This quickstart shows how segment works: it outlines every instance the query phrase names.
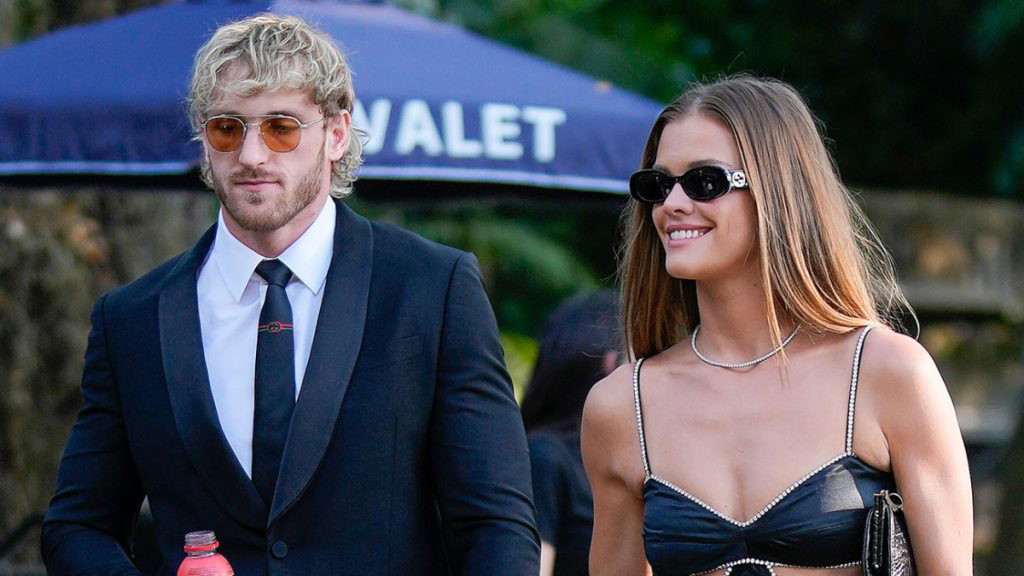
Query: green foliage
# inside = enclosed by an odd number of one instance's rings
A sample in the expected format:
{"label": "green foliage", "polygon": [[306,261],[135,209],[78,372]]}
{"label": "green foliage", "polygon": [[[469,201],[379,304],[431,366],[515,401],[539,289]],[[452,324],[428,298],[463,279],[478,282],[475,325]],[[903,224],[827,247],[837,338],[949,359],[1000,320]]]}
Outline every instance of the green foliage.
{"label": "green foliage", "polygon": [[20,42],[49,31],[75,24],[79,24],[133,11],[149,6],[165,3],[169,0],[93,0],[81,1],[59,0],[1,0],[0,5],[0,16],[4,16],[0,23],[0,46],[12,42]]}
{"label": "green foliage", "polygon": [[435,241],[472,252],[478,259],[486,286],[502,330],[523,334],[537,334],[547,313],[561,300],[580,291],[595,288],[611,281],[618,207],[613,205],[596,207],[574,206],[572,210],[560,210],[548,203],[524,202],[508,205],[487,204],[476,201],[448,202],[428,205],[390,204],[385,206],[354,199],[349,200],[357,210],[371,217],[391,221]]}
{"label": "green foliage", "polygon": [[688,2],[617,0],[512,0],[496,4],[480,0],[439,0],[438,13],[477,31],[666,102],[693,81],[743,71],[779,77],[798,87],[827,126],[841,171],[849,182],[858,187],[934,189],[966,194],[1024,198],[1024,107],[1019,104],[1024,85],[1024,5],[1018,0],[961,1],[845,2],[840,0],[773,2],[761,0],[697,0]]}
{"label": "green foliage", "polygon": [[539,351],[539,344],[537,340],[529,336],[510,332],[501,332],[501,341],[505,354],[505,362],[513,383],[517,401],[521,402]]}

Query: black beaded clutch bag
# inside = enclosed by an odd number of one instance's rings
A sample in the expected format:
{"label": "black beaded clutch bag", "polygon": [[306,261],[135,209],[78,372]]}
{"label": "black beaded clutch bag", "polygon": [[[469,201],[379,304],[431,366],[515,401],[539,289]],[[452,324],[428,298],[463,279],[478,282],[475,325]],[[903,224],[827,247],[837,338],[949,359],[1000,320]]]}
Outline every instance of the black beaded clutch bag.
{"label": "black beaded clutch bag", "polygon": [[912,576],[916,574],[909,536],[904,516],[902,499],[897,493],[884,490],[874,495],[874,504],[868,514],[865,529],[862,567],[864,576]]}

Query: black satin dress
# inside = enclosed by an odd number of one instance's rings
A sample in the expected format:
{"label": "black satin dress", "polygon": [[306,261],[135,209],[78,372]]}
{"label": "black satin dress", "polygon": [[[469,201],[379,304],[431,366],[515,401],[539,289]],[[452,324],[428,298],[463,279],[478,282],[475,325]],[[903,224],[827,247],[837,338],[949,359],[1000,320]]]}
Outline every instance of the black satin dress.
{"label": "black satin dress", "polygon": [[639,392],[640,359],[634,370],[634,396],[646,478],[644,488],[644,541],[647,558],[656,576],[686,576],[723,570],[727,576],[774,576],[774,566],[814,568],[839,568],[859,565],[862,554],[863,534],[868,508],[873,504],[873,494],[881,490],[896,490],[892,473],[877,470],[860,460],[852,450],[853,419],[859,363],[863,342],[870,327],[860,334],[855,353],[850,393],[845,451],[817,467],[795,482],[751,518],[743,521],[730,518],[678,487],[651,472],[646,449]]}

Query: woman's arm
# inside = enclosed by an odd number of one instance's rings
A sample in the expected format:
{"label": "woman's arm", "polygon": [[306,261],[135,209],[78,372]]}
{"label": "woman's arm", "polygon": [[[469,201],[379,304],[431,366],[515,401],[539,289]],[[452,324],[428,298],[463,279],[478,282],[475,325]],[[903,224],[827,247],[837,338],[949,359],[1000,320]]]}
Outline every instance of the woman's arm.
{"label": "woman's arm", "polygon": [[594,386],[589,395],[584,409],[581,441],[584,463],[592,489],[594,502],[594,528],[591,545],[589,567],[592,576],[613,575],[650,575],[644,551],[643,534],[643,506],[642,495],[643,471],[637,430],[634,417],[630,366],[624,366]]}
{"label": "woman's arm", "polygon": [[951,398],[933,361],[924,348],[913,339],[885,330],[877,330],[878,339],[867,338],[865,367],[871,366],[871,404],[886,442],[899,492],[903,498],[916,565],[922,576],[972,574],[973,520],[971,485],[965,449]]}

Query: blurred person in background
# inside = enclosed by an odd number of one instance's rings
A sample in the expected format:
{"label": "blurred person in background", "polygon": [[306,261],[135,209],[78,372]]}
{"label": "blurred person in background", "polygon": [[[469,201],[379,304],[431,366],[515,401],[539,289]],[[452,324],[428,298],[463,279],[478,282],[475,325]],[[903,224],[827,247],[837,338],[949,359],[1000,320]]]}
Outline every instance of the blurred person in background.
{"label": "blurred person in background", "polygon": [[522,414],[527,433],[532,466],[534,495],[541,538],[541,576],[585,576],[589,572],[587,566],[593,521],[593,500],[584,470],[580,448],[580,428],[584,403],[590,388],[616,368],[621,348],[617,295],[610,290],[573,296],[564,301],[549,315],[541,337],[538,358],[522,404]]}
{"label": "blurred person in background", "polygon": [[642,169],[632,176],[621,274],[625,343],[633,360],[593,387],[583,415],[582,449],[596,504],[590,567],[594,576],[706,574],[740,576],[855,576],[861,573],[865,520],[875,492],[897,489],[902,496],[917,567],[922,575],[966,575],[972,573],[972,497],[966,455],[952,402],[932,359],[914,339],[897,332],[899,313],[910,310],[895,279],[891,260],[838,177],[815,120],[799,93],[783,82],[740,75],[691,88],[665,108],[654,123],[642,159]]}

